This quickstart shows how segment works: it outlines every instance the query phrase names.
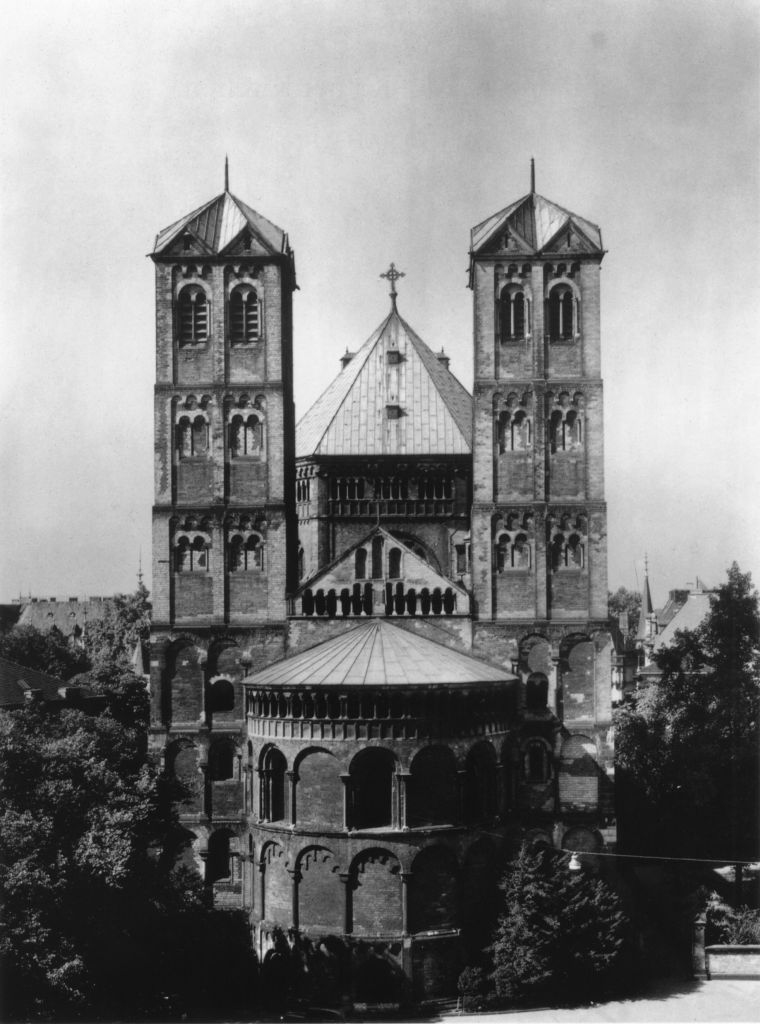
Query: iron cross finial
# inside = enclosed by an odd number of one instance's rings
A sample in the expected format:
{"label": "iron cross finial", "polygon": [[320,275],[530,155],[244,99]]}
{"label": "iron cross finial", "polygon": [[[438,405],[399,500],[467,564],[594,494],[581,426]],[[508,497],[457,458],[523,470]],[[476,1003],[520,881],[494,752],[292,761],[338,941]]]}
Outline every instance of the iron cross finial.
{"label": "iron cross finial", "polygon": [[389,280],[391,284],[390,296],[395,307],[395,302],[397,294],[395,283],[398,279],[404,277],[405,273],[397,270],[393,262],[392,261],[388,270],[388,271],[379,275],[382,278]]}

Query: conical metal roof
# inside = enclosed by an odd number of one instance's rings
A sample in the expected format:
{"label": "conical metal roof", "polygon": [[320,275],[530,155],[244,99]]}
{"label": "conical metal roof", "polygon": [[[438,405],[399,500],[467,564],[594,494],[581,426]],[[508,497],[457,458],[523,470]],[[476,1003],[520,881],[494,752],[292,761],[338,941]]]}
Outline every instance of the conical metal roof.
{"label": "conical metal roof", "polygon": [[472,438],[472,397],[448,368],[399,315],[394,305],[391,312],[297,425],[296,446],[298,456],[323,455],[429,455],[470,454]]}
{"label": "conical metal roof", "polygon": [[290,658],[285,659],[246,679],[247,684],[263,687],[313,687],[328,686],[417,687],[449,685],[460,686],[488,683],[506,683],[517,678],[506,671],[410,632],[385,620],[380,619],[364,623],[349,631]]}

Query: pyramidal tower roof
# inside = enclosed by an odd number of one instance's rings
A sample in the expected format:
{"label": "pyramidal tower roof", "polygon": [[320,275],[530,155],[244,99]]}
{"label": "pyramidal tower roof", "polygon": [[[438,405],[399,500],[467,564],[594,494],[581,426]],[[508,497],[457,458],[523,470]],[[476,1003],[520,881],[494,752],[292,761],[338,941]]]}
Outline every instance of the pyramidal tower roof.
{"label": "pyramidal tower roof", "polygon": [[325,455],[400,456],[430,454],[469,454],[472,442],[472,397],[448,368],[446,358],[433,352],[398,313],[394,299],[391,312],[354,356],[344,358],[344,369],[297,424],[296,448],[298,456]]}
{"label": "pyramidal tower roof", "polygon": [[534,255],[572,250],[603,254],[601,231],[598,226],[536,193],[535,188],[535,163],[531,158],[531,189],[529,193],[483,221],[471,230],[471,254],[475,254],[508,248]]}
{"label": "pyramidal tower roof", "polygon": [[166,254],[180,235],[189,233],[208,255],[223,254],[246,228],[251,234],[253,250],[257,254],[291,254],[287,233],[225,189],[224,192],[159,232],[156,238],[153,255]]}

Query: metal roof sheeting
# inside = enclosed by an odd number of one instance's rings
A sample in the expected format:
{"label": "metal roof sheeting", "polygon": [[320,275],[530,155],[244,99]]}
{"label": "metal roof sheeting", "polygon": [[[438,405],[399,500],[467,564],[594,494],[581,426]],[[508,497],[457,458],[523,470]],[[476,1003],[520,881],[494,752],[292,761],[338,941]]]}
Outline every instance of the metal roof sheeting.
{"label": "metal roof sheeting", "polygon": [[503,683],[516,679],[512,674],[382,620],[374,620],[274,665],[246,679],[246,684],[259,687],[382,686],[406,687]]}
{"label": "metal roof sheeting", "polygon": [[[470,454],[472,443],[472,398],[458,380],[400,316],[395,307],[324,393],[297,424],[297,456],[324,455],[370,455]],[[400,360],[391,366],[386,358],[389,351],[398,352]],[[399,407],[399,418],[389,418],[387,410],[388,405]]]}
{"label": "metal roof sheeting", "polygon": [[602,249],[601,231],[598,226],[538,194],[532,193],[518,200],[474,227],[471,232],[471,249],[477,252],[494,234],[503,229],[508,222],[525,241],[538,252],[550,243],[564,225],[571,222],[580,229],[594,247]]}
{"label": "metal roof sheeting", "polygon": [[157,236],[154,251],[157,255],[165,250],[182,231],[189,230],[214,254],[222,252],[239,234],[247,226],[256,240],[268,251],[273,253],[288,252],[287,236],[285,232],[229,192],[224,192],[163,230]]}

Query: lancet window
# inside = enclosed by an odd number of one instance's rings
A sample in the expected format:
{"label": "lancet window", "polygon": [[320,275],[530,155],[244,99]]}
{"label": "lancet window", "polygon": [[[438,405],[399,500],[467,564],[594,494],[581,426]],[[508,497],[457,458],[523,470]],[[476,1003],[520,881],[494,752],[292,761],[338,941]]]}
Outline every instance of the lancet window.
{"label": "lancet window", "polygon": [[551,777],[551,754],[548,744],[540,738],[534,738],[527,741],[523,749],[523,777],[527,783],[546,783]]}

